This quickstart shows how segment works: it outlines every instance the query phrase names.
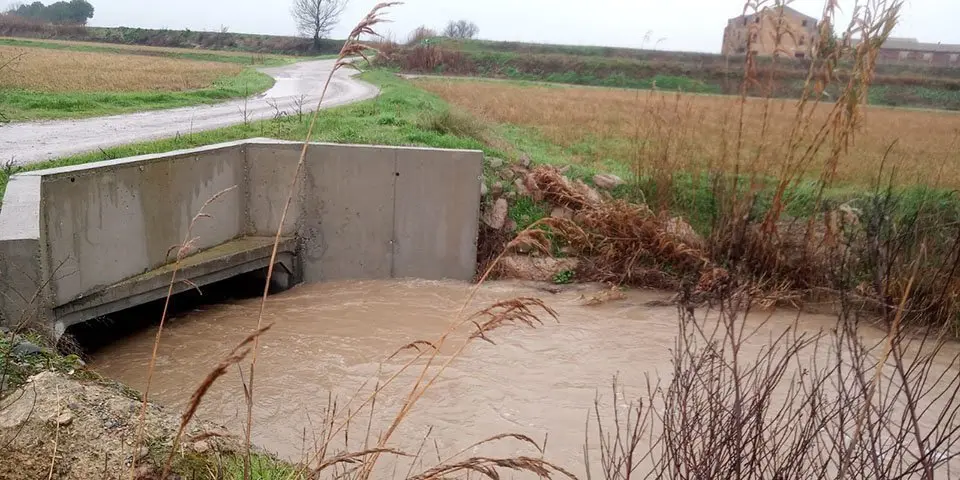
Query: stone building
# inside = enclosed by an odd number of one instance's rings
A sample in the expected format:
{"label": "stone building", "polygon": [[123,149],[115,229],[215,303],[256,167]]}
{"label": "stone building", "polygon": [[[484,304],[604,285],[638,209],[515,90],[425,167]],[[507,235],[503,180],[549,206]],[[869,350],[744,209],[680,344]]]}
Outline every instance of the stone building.
{"label": "stone building", "polygon": [[722,49],[722,55],[745,55],[749,50],[760,56],[772,56],[777,55],[798,58],[812,58],[819,33],[818,20],[787,6],[768,7],[756,12],[729,19],[725,28]]}

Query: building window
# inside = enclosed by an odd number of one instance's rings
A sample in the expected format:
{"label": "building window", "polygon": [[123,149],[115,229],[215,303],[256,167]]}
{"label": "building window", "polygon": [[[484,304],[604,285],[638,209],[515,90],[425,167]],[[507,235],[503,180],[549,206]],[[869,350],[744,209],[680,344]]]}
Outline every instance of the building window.
{"label": "building window", "polygon": [[799,38],[798,44],[801,46],[805,45],[806,43],[806,39],[804,35],[801,35]]}
{"label": "building window", "polygon": [[796,52],[795,54],[795,58],[800,59],[804,59],[805,57],[805,53],[803,52]]}
{"label": "building window", "polygon": [[759,14],[755,19],[755,23],[759,24],[760,23],[760,19]]}
{"label": "building window", "polygon": [[748,18],[746,17],[744,17],[743,21],[743,25],[746,26],[748,25]]}
{"label": "building window", "polygon": [[960,54],[951,54],[950,57],[950,62],[953,63],[958,62],[956,61],[960,60]]}
{"label": "building window", "polygon": [[751,34],[751,42],[757,42],[759,38],[758,33],[755,32]]}
{"label": "building window", "polygon": [[803,20],[802,22],[802,26],[805,28],[808,27],[808,20]]}

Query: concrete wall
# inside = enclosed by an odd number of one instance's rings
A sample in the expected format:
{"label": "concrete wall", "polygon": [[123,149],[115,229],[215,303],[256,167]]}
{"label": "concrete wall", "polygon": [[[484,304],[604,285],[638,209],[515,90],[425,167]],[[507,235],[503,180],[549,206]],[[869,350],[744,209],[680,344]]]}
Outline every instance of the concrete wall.
{"label": "concrete wall", "polygon": [[[38,316],[53,321],[53,309],[76,311],[96,303],[90,299],[110,289],[110,298],[116,304],[118,283],[124,285],[173,261],[176,246],[189,239],[198,250],[236,243],[242,238],[275,236],[303,144],[257,139],[188,150],[19,174],[10,181],[0,213],[0,294],[0,312],[9,324],[31,305],[37,305]],[[283,228],[283,236],[294,241],[300,277],[306,282],[399,277],[470,279],[474,274],[482,166],[482,152],[325,144],[311,144]],[[200,218],[190,227],[201,208],[211,218]]]}
{"label": "concrete wall", "polygon": [[[298,232],[303,281],[310,282],[350,279],[398,278],[403,277],[435,279],[447,278],[468,280],[474,275],[479,215],[479,191],[482,174],[482,152],[469,151],[327,144],[315,144],[308,149],[303,187],[292,211],[299,210]],[[301,144],[249,145],[247,154],[252,166],[260,159],[270,158],[284,169],[293,170],[301,152]],[[272,206],[258,214],[265,219],[279,219],[283,201],[271,200]],[[277,222],[257,221],[251,234],[263,234],[260,225],[275,229]],[[288,218],[288,230],[293,221]]]}
{"label": "concrete wall", "polygon": [[[194,237],[196,249],[208,248],[242,235],[245,221],[244,155],[240,145],[131,162],[120,160],[85,169],[65,169],[44,174],[42,178],[44,247],[50,265],[60,265],[64,274],[51,284],[56,305],[62,305],[91,292],[159,267],[174,259],[176,252],[170,249]],[[204,208],[204,204],[220,191],[232,189]],[[212,217],[192,220],[202,208]]]}

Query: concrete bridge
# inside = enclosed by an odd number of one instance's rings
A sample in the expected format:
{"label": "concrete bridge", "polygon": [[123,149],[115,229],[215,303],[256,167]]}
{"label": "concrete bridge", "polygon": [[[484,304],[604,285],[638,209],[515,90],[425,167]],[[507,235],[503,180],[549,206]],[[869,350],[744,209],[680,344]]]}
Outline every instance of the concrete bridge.
{"label": "concrete bridge", "polygon": [[[156,155],[143,156],[18,174],[10,179],[0,213],[0,314],[8,327],[30,321],[50,328],[59,337],[70,326],[166,297],[178,245],[191,238],[196,250],[182,261],[175,293],[266,267],[302,144],[265,139],[254,139]],[[478,151],[321,144],[310,144],[306,164],[283,229],[275,275],[281,283],[380,278],[469,279],[474,275],[483,155]],[[190,225],[201,209],[208,215]]]}

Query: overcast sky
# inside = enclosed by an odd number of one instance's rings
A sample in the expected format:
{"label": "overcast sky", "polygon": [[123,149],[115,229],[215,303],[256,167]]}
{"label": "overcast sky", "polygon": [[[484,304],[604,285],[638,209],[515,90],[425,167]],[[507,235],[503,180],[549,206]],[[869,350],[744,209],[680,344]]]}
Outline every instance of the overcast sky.
{"label": "overcast sky", "polygon": [[[742,12],[744,0],[407,0],[404,5],[393,8],[390,14],[393,23],[383,27],[402,39],[419,24],[441,29],[448,19],[467,18],[478,24],[482,39],[637,47],[651,47],[659,38],[659,49],[718,52],[726,19]],[[295,28],[289,14],[289,0],[90,0],[97,11],[90,25],[203,30],[218,30],[222,24],[234,32],[295,35]],[[925,42],[960,43],[960,30],[955,26],[960,17],[960,0],[907,0],[907,7],[896,36],[916,37]],[[352,0],[333,36],[339,38],[379,0]],[[819,17],[823,7],[823,0],[797,0],[791,5],[812,16]],[[840,0],[848,9],[854,0]],[[648,31],[651,39],[644,46],[644,38]],[[14,3],[10,0],[0,0],[0,5]]]}

